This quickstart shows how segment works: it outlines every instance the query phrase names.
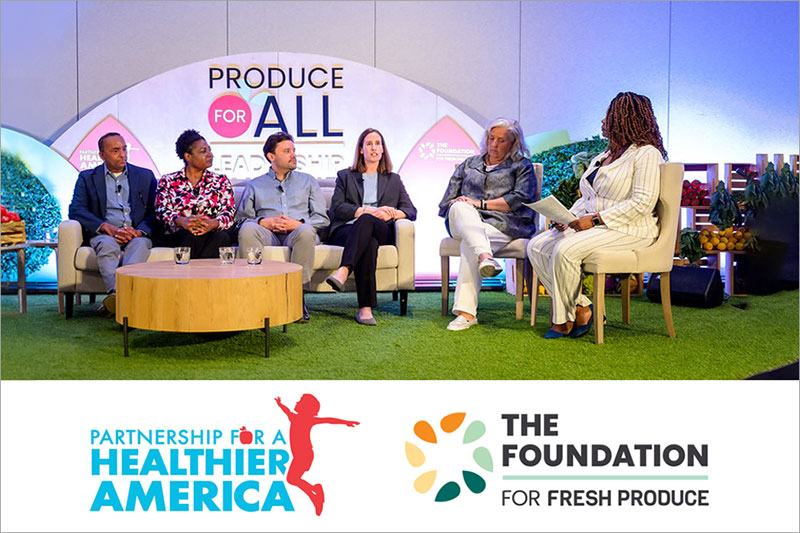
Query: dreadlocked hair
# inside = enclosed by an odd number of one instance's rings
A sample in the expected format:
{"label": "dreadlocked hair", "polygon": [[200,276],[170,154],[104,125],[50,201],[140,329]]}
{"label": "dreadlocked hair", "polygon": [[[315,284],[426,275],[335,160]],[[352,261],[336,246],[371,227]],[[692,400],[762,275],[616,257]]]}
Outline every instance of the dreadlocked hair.
{"label": "dreadlocked hair", "polygon": [[608,108],[606,118],[606,128],[609,140],[609,148],[612,152],[624,150],[628,145],[633,144],[638,146],[651,145],[658,149],[666,161],[667,155],[649,97],[631,92],[620,92],[611,102]]}

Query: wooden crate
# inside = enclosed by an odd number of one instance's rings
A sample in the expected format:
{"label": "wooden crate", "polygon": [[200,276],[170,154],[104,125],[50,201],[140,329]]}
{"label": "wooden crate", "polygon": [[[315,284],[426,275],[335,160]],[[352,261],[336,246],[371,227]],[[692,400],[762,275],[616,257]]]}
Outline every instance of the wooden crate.
{"label": "wooden crate", "polygon": [[4,245],[18,244],[26,241],[25,221],[20,221],[18,222],[14,221],[0,224],[0,243]]}
{"label": "wooden crate", "polygon": [[725,163],[724,168],[725,183],[727,190],[731,193],[738,191],[744,191],[748,181],[736,171],[739,170],[743,172],[750,171],[755,171],[760,175],[763,171],[763,169],[759,169],[759,164],[739,163]]}
{"label": "wooden crate", "polygon": [[708,266],[719,270],[723,280],[725,292],[733,296],[746,296],[746,294],[734,292],[736,284],[735,282],[738,272],[736,265],[738,257],[749,252],[746,251],[720,251],[706,251],[706,257]]}
{"label": "wooden crate", "polygon": [[[768,154],[756,154],[756,164],[759,175],[763,173],[769,161],[768,158]],[[797,175],[800,170],[800,155],[796,154],[790,154],[788,157],[788,162],[792,171]],[[773,163],[776,170],[780,172],[785,161],[784,154],[773,154]]]}

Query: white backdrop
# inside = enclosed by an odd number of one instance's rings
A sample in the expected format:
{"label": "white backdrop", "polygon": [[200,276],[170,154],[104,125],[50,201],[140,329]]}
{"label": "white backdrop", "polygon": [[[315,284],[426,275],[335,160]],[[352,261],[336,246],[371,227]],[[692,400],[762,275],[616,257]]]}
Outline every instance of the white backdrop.
{"label": "white backdrop", "polygon": [[[400,172],[418,212],[416,239],[416,269],[418,277],[439,277],[438,243],[446,234],[437,206],[456,164],[476,152],[484,128],[443,98],[399,76],[351,61],[326,56],[268,52],[214,58],[168,71],[127,89],[95,107],[55,141],[51,147],[69,159],[80,145],[83,156],[97,150],[95,139],[113,127],[106,124],[95,130],[108,116],[115,117],[142,149],[131,153],[131,163],[147,166],[151,159],[157,175],[177,170],[182,166],[175,152],[175,140],[184,129],[194,128],[207,138],[215,154],[214,171],[225,173],[235,183],[241,184],[269,170],[262,151],[264,141],[278,127],[259,128],[263,109],[268,108],[263,122],[274,124],[281,118],[297,142],[298,168],[319,178],[335,177],[337,171],[352,164],[358,134],[369,126],[382,131],[396,171]],[[240,90],[225,77],[217,82],[209,79],[234,68],[243,73],[254,67],[249,80],[253,90],[240,80]],[[216,108],[219,98],[232,98],[247,120],[237,132],[226,129],[237,124],[237,115],[228,107]],[[275,69],[274,89],[269,88],[269,68]],[[307,77],[313,68],[320,68],[310,79],[299,76],[304,71]],[[66,206],[70,200],[71,193],[58,199]],[[268,73],[263,87],[258,72]],[[456,158],[450,157],[449,149],[458,149]],[[298,97],[302,99],[301,115],[297,111]],[[422,142],[430,143],[429,151],[422,150]],[[287,73],[283,84],[278,71]],[[325,98],[328,102],[327,114],[322,104]],[[276,105],[268,103],[272,96]]]}

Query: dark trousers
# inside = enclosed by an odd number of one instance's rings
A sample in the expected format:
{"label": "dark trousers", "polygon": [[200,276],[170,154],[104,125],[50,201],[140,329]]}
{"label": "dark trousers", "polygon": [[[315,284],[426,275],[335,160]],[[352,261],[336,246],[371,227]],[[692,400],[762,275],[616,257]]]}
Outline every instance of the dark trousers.
{"label": "dark trousers", "polygon": [[194,235],[190,232],[184,229],[180,229],[176,232],[165,236],[164,239],[165,244],[170,247],[187,246],[191,248],[191,259],[208,258],[219,258],[219,247],[230,246],[232,241],[229,232],[224,230],[214,230],[199,236]]}
{"label": "dark trousers", "polygon": [[358,307],[377,307],[376,284],[376,273],[378,246],[392,244],[394,237],[394,225],[380,220],[372,215],[364,214],[357,218],[353,224],[341,226],[334,233],[330,242],[335,245],[344,247],[341,265],[349,268],[354,274],[357,291]]}

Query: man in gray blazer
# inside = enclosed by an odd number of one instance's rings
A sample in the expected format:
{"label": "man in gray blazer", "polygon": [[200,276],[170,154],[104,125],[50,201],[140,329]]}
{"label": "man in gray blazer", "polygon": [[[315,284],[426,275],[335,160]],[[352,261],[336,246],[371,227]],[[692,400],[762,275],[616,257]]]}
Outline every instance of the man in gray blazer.
{"label": "man in gray blazer", "polygon": [[69,219],[80,222],[83,232],[83,240],[95,250],[99,269],[108,293],[100,309],[101,313],[114,315],[115,311],[115,271],[118,266],[143,262],[147,261],[152,244],[151,238],[155,222],[154,200],[157,182],[152,171],[127,163],[127,145],[120,133],[112,132],[101,136],[98,142],[99,154],[104,164],[80,173],[69,208]]}
{"label": "man in gray blazer", "polygon": [[[313,272],[316,245],[320,243],[318,232],[328,226],[329,220],[326,210],[326,201],[317,180],[311,175],[296,171],[297,164],[293,139],[289,133],[278,132],[269,136],[264,145],[263,150],[265,156],[271,164],[269,172],[253,179],[247,184],[238,206],[235,219],[242,222],[239,232],[239,257],[246,257],[248,247],[285,246],[290,247],[291,261],[303,267],[303,285],[307,286]],[[307,322],[310,318],[304,302],[302,322]]]}

